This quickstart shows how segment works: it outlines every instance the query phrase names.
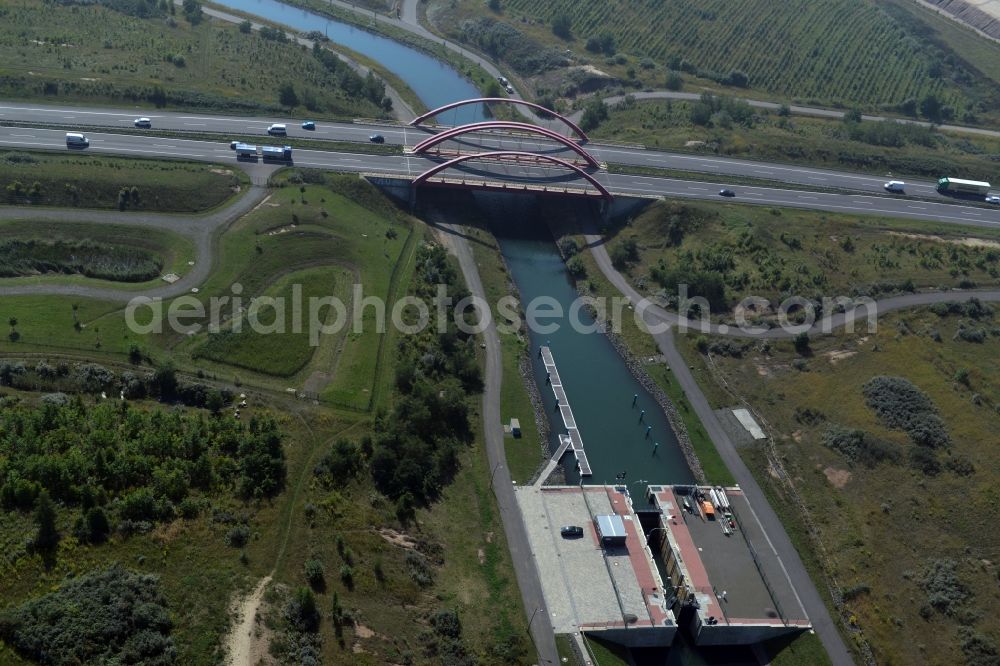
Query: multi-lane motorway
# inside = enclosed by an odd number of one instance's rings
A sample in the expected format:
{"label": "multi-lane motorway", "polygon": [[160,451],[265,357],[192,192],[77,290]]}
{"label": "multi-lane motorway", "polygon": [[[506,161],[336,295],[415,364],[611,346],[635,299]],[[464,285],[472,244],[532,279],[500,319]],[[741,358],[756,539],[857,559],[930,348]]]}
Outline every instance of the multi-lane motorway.
{"label": "multi-lane motorway", "polygon": [[[595,171],[596,179],[613,192],[629,195],[721,200],[717,192],[724,187],[732,187],[738,195],[731,201],[761,205],[794,207],[847,213],[869,214],[988,227],[1000,226],[1000,209],[924,198],[888,196],[881,193],[882,180],[871,176],[701,156],[679,155],[637,149],[591,145],[601,159],[679,168],[691,171],[712,171],[701,181]],[[82,152],[185,159],[218,162],[236,161],[225,135],[260,134],[262,143],[281,144],[281,139],[268,137],[265,132],[274,119],[234,118],[170,113],[153,116],[153,129],[127,134],[104,130],[86,131],[91,146]],[[32,123],[66,124],[62,130],[8,125],[0,127],[0,148],[40,149],[69,152],[65,143],[65,128],[106,127],[131,128],[135,114],[128,112],[0,105],[1,120],[11,123],[30,115]],[[367,172],[414,178],[437,162],[432,158],[410,155],[383,155],[298,148],[294,152],[294,165],[342,171]],[[459,170],[443,173],[448,176],[576,186],[585,184],[561,167],[502,163],[467,163]],[[427,130],[396,126],[320,123],[313,133],[288,122],[291,136],[364,142],[376,130],[390,142],[412,146],[427,135]],[[854,190],[858,193],[814,191],[776,187],[733,185],[726,178],[748,173],[796,184],[821,176],[828,179],[820,184]],[[552,149],[542,140],[496,135],[477,135],[481,146],[531,149],[524,141],[535,143],[534,149]],[[223,133],[220,141],[157,137],[157,130]],[[933,186],[909,181],[908,192],[933,196]]]}
{"label": "multi-lane motorway", "polygon": [[[280,138],[266,136],[267,126],[277,122],[285,123],[291,139],[366,142],[372,134],[381,134],[387,144],[414,146],[433,130],[390,124],[317,122],[316,130],[301,130],[301,119],[266,117],[230,117],[205,114],[75,107],[60,107],[0,102],[0,122],[9,125],[21,123],[61,126],[71,129],[101,128],[107,132],[117,128],[134,130],[133,120],[143,115],[152,119],[152,129],[143,131],[154,137],[158,131],[212,133],[236,136],[259,135],[262,142],[280,143]],[[883,186],[889,177],[695,154],[675,154],[632,147],[590,143],[584,146],[601,161],[631,166],[705,173],[707,178],[720,181],[728,176],[780,182],[820,189],[850,190],[875,195],[882,199],[897,199],[911,202],[893,210],[911,210],[907,205],[920,205],[913,198],[954,203],[936,191],[934,182],[906,178],[908,198],[885,194]],[[450,144],[452,148],[506,149],[542,151],[564,155],[553,142],[540,137],[480,134],[459,144]],[[643,180],[624,178],[633,187],[649,188]],[[134,151],[140,148],[140,141],[126,146]],[[166,141],[159,141],[159,148],[166,150]],[[446,113],[440,120],[448,121]],[[30,132],[18,131],[23,136]]]}

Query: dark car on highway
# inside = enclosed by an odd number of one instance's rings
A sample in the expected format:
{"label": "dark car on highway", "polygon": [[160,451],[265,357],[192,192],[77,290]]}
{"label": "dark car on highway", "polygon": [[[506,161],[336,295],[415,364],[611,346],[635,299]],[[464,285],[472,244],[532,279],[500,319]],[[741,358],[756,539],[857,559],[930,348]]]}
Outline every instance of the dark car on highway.
{"label": "dark car on highway", "polygon": [[728,189],[724,189],[720,190],[719,195],[725,197],[736,197],[735,192],[731,189],[726,188]]}
{"label": "dark car on highway", "polygon": [[380,144],[384,144],[385,140],[384,136],[380,134],[374,134],[369,137],[369,141],[373,143]]}
{"label": "dark car on highway", "polygon": [[579,526],[564,526],[560,528],[561,536],[565,538],[578,538],[583,536],[583,528]]}

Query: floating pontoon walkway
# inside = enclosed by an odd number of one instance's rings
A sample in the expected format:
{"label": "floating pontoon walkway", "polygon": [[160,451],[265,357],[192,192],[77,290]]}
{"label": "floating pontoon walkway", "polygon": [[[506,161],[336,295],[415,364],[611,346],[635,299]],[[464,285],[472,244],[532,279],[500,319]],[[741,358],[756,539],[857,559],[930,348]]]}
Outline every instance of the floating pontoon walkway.
{"label": "floating pontoon walkway", "polygon": [[541,346],[539,352],[547,373],[547,381],[551,386],[567,433],[559,436],[560,440],[560,445],[552,459],[555,463],[563,456],[568,448],[573,450],[577,460],[577,465],[581,476],[591,476],[592,472],[586,454],[581,436],[576,426],[575,418],[561,382],[560,376],[550,349],[546,346]]}

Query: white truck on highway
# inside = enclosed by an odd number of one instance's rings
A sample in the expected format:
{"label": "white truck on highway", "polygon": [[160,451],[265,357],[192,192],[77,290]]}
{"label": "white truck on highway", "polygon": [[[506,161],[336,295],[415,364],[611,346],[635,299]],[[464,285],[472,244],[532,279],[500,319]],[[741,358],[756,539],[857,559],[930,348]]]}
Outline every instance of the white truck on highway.
{"label": "white truck on highway", "polygon": [[244,159],[255,160],[259,157],[266,161],[272,161],[291,162],[292,158],[292,146],[259,146],[252,144],[247,144],[240,142],[234,142],[230,145],[236,154],[237,159]]}

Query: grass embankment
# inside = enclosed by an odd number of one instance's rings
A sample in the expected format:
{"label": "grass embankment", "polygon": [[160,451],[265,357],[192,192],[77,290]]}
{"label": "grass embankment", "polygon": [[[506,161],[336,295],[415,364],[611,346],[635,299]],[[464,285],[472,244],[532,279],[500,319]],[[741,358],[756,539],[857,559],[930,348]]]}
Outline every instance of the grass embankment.
{"label": "grass embankment", "polygon": [[[831,106],[861,105],[872,109],[935,96],[962,116],[965,111],[995,119],[995,86],[1000,77],[993,64],[1000,56],[1000,48],[965,31],[966,39],[983,41],[974,49],[957,37],[927,26],[924,15],[897,1],[890,10],[859,0],[835,0],[824,3],[774,3],[763,0],[735,3],[718,0],[677,2],[666,8],[649,4],[611,4],[597,0],[537,3],[529,0],[503,2],[499,14],[478,0],[436,1],[427,9],[427,16],[445,35],[470,42],[506,61],[523,76],[532,77],[541,94],[559,97],[584,92],[592,81],[634,89],[663,88],[669,71],[682,71],[689,82],[749,91],[756,96],[778,96]],[[567,48],[571,65],[593,65],[610,75],[602,79],[589,73],[567,71],[564,59]],[[557,37],[553,32],[553,20],[563,16],[569,36]],[[858,63],[864,63],[864,73],[859,75]]]}
{"label": "grass embankment", "polygon": [[189,269],[188,262],[194,260],[194,246],[184,237],[164,230],[131,226],[57,222],[41,220],[21,221],[0,221],[0,285],[37,284],[44,282],[71,283],[138,289],[159,285],[160,276],[170,273],[182,275]]}
{"label": "grass embankment", "polygon": [[[878,333],[841,334],[812,341],[805,357],[794,351],[789,341],[757,347],[742,359],[714,355],[714,364],[729,386],[753,405],[766,418],[777,458],[810,514],[821,548],[807,539],[801,516],[790,510],[782,516],[807,562],[822,560],[845,596],[845,620],[869,642],[879,662],[934,663],[962,660],[973,664],[995,653],[1000,632],[997,596],[984,592],[996,586],[996,538],[982,527],[998,520],[996,471],[1000,463],[996,447],[990,446],[1000,422],[996,407],[1000,402],[1000,343],[993,308],[964,305],[950,310],[942,307],[887,315],[880,319]],[[903,377],[925,398],[910,397],[899,404],[909,410],[928,400],[947,434],[943,442],[933,436],[936,417],[926,416],[927,434],[895,425],[873,408],[898,416],[893,403],[873,392],[869,380],[880,375]],[[750,448],[742,453],[777,509],[794,507],[761,448]],[[821,592],[826,586],[826,579],[813,568],[812,573]],[[701,364],[697,352],[688,347],[691,362]],[[955,501],[964,509],[952,510]]]}
{"label": "grass embankment", "polygon": [[[679,284],[687,284],[689,296],[704,296],[711,304],[713,313],[726,315],[745,296],[768,298],[772,309],[790,295],[808,298],[870,296],[922,289],[995,285],[1000,277],[1000,246],[992,229],[960,230],[947,225],[782,209],[721,204],[656,202],[634,217],[628,225],[609,230],[608,253],[639,291],[651,295],[661,294],[676,306]],[[757,308],[765,315],[773,310]]]}
{"label": "grass embankment", "polygon": [[627,100],[610,107],[608,117],[589,133],[593,139],[637,143],[660,149],[791,163],[867,172],[880,175],[917,176],[927,179],[956,174],[969,179],[995,180],[996,166],[990,155],[1000,151],[1000,138],[943,132],[929,128],[892,122],[826,119],[787,115],[780,112],[750,107],[744,103],[716,98],[711,103],[665,100]]}
{"label": "grass embankment", "polygon": [[[4,77],[0,90],[6,98],[54,101],[69,97],[76,103],[134,104],[247,112],[279,112],[299,106],[311,115],[325,117],[379,117],[378,100],[368,97],[363,80],[342,64],[326,64],[298,45],[265,38],[255,31],[245,33],[235,24],[203,17],[194,23],[174,4],[118,3],[119,12],[102,5],[62,6],[30,0],[3,7],[0,25],[0,60]],[[292,81],[296,99],[280,98],[279,90]],[[123,14],[123,10],[141,10],[148,18]]]}
{"label": "grass embankment", "polygon": [[[508,469],[513,480],[520,484],[528,483],[537,471],[544,458],[544,446],[535,423],[535,415],[529,394],[520,370],[520,358],[529,352],[526,331],[522,330],[515,333],[499,333],[501,343],[503,380],[501,390],[501,417],[506,425],[511,418],[517,418],[521,426],[521,438],[508,437],[504,443]],[[470,240],[487,300],[494,312],[494,316],[499,317],[495,304],[516,289],[503,261],[499,246],[492,234],[482,228],[470,226],[465,228],[471,236]]]}
{"label": "grass embankment", "polygon": [[179,161],[166,161],[74,154],[70,155],[19,151],[0,153],[0,195],[4,204],[126,210],[133,212],[202,212],[221,205],[250,182],[240,169],[209,164]]}
{"label": "grass embankment", "polygon": [[[322,279],[313,272],[308,289],[303,286],[302,334],[294,333],[292,329],[261,336],[266,339],[247,346],[244,333],[239,341],[210,341],[201,333],[173,349],[267,375],[282,379],[281,387],[305,382],[313,372],[329,374],[310,389],[332,404],[366,410],[383,379],[380,367],[386,333],[378,329],[376,307],[363,308],[360,332],[356,331],[354,317],[354,283],[361,285],[363,297],[374,297],[389,303],[386,309],[387,329],[400,269],[408,265],[413,249],[411,221],[380,196],[372,187],[354,177],[315,174],[314,184],[304,184],[292,172],[265,202],[232,226],[221,238],[218,270],[207,280],[198,297],[205,303],[214,295],[232,295],[232,285],[241,284],[244,307],[249,308],[250,299],[268,292],[289,294],[292,278],[275,288],[275,282],[294,271],[333,266],[339,269],[337,279]],[[334,331],[318,335],[319,348],[311,347],[309,337],[309,296],[339,298],[346,311],[346,321]],[[318,321],[335,324],[336,313],[324,306],[318,312]],[[319,356],[330,363],[322,369],[307,363],[317,349],[326,350]],[[273,308],[261,308],[261,322],[273,321]],[[285,317],[291,317],[291,306],[286,306]],[[223,367],[213,363],[210,368],[221,371]],[[222,311],[229,314],[231,304]]]}

